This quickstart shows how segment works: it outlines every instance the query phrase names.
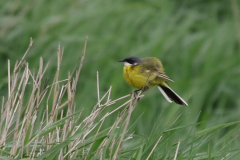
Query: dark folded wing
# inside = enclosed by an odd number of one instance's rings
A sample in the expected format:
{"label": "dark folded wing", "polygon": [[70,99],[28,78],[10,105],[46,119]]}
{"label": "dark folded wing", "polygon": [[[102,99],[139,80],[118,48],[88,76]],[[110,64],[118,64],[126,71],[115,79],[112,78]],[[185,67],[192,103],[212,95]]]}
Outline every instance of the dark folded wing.
{"label": "dark folded wing", "polygon": [[163,80],[168,80],[173,82],[175,82],[163,73],[159,71],[158,72],[156,76],[157,77],[165,79]]}

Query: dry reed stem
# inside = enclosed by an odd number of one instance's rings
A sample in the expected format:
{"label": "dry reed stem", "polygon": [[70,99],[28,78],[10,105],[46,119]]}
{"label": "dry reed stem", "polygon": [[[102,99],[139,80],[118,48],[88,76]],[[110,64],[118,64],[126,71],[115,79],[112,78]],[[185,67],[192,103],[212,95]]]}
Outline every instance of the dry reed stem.
{"label": "dry reed stem", "polygon": [[[1,123],[2,125],[5,118],[5,125],[3,133],[1,134],[0,145],[5,145],[5,143],[7,136],[8,131],[10,127],[15,113],[17,109],[17,107],[14,110],[14,105],[18,96],[19,92],[16,93],[15,98],[14,95],[14,91],[17,85],[18,73],[15,73],[17,67],[18,67],[22,64],[23,60],[23,57],[22,59],[17,66],[17,64],[16,63],[14,70],[11,82],[11,75],[10,70],[11,72],[10,65],[10,60],[8,60],[8,100],[4,106],[1,108],[5,108],[5,112],[4,110],[1,114]],[[33,43],[32,38],[30,41],[30,44],[27,50],[24,55],[25,57]],[[16,152],[16,145],[14,145],[11,150],[11,154]],[[16,139],[16,133],[14,137],[15,141]],[[17,106],[20,102],[18,100]],[[18,88],[20,88],[21,84],[20,85]],[[4,116],[5,115],[7,116]]]}
{"label": "dry reed stem", "polygon": [[117,148],[113,157],[113,160],[114,160],[116,159],[118,154],[120,151],[121,145],[122,147],[122,142],[123,142],[126,131],[130,120],[131,115],[133,110],[136,105],[137,101],[136,103],[137,100],[133,101],[134,97],[134,93],[133,91],[132,96],[129,106],[128,110],[128,114],[125,122],[127,123],[125,124],[123,132],[121,137]]}
{"label": "dry reed stem", "polygon": [[25,53],[20,61],[15,68],[14,71],[15,73],[19,68],[21,64],[22,66],[23,61],[28,53],[30,49],[31,48],[34,41],[31,36],[30,41],[30,43]]}
{"label": "dry reed stem", "polygon": [[180,145],[180,141],[181,142],[179,139],[178,143],[175,154],[174,159],[175,160],[177,160],[177,156]]}
{"label": "dry reed stem", "polygon": [[[2,105],[0,126],[4,125],[4,129],[0,129],[0,147],[4,150],[5,143],[12,135],[14,142],[10,150],[11,156],[17,159],[22,158],[24,154],[32,159],[43,154],[54,146],[69,139],[81,130],[82,133],[80,134],[68,143],[66,148],[60,148],[58,158],[60,159],[77,157],[78,153],[82,151],[82,156],[86,159],[91,153],[89,152],[93,145],[92,143],[87,147],[84,146],[88,139],[85,138],[92,133],[94,134],[90,139],[93,143],[95,141],[106,118],[116,112],[123,108],[113,125],[108,131],[107,135],[111,135],[115,129],[121,125],[125,126],[124,127],[119,140],[116,135],[111,139],[107,137],[102,142],[98,150],[94,155],[96,158],[104,155],[100,152],[106,147],[110,147],[111,153],[114,154],[111,158],[116,159],[119,154],[120,153],[123,141],[127,140],[129,137],[126,138],[127,130],[131,115],[138,101],[141,97],[141,92],[134,98],[131,94],[112,100],[110,99],[112,87],[112,85],[102,97],[100,97],[99,74],[97,71],[97,88],[98,100],[96,104],[93,108],[91,114],[79,123],[77,118],[81,116],[82,110],[79,115],[70,116],[75,113],[76,105],[74,102],[77,84],[83,64],[87,43],[87,37],[86,39],[82,56],[77,67],[77,64],[72,72],[67,74],[68,78],[63,80],[59,80],[60,68],[63,57],[64,48],[61,49],[60,44],[58,45],[57,58],[57,70],[52,84],[48,85],[49,79],[43,80],[44,75],[48,67],[49,63],[44,67],[42,58],[40,58],[39,64],[39,68],[36,74],[29,69],[28,64],[24,59],[32,45],[33,42],[31,38],[29,46],[22,59],[17,63],[11,76],[10,61],[8,65],[8,100],[5,102],[3,97]],[[117,102],[131,96],[131,99],[101,117],[100,113],[108,107]],[[61,120],[64,120],[63,124],[55,126],[52,130],[48,131],[56,123]],[[39,107],[44,107],[43,115],[39,115]],[[63,98],[67,93],[67,100],[63,102]],[[64,113],[63,107],[66,107],[66,113]],[[100,117],[99,121],[95,122],[97,117]],[[114,150],[116,144],[118,144],[117,149]],[[29,93],[27,98],[26,89]],[[64,116],[69,116],[66,120]],[[60,83],[66,83],[60,86]],[[29,85],[30,80],[33,82]],[[81,150],[77,149],[82,146]],[[22,143],[26,140],[26,144]],[[44,102],[44,97],[47,100]],[[36,129],[36,124],[39,125]],[[28,102],[23,102],[24,100]],[[112,144],[108,146],[107,144]]]}
{"label": "dry reed stem", "polygon": [[[101,128],[104,121],[105,120],[103,120],[98,128],[98,129],[95,135],[94,136],[93,140],[94,142],[100,130],[100,128]],[[87,155],[89,155],[89,153],[92,147],[93,143],[91,143],[90,147],[88,149]],[[87,156],[84,158],[87,159]],[[96,154],[95,153],[95,155],[96,155]]]}
{"label": "dry reed stem", "polygon": [[162,137],[163,136],[160,136],[153,148],[148,156],[146,160],[148,160],[151,156],[153,152],[157,146],[160,141]]}
{"label": "dry reed stem", "polygon": [[100,107],[100,99],[99,86],[99,74],[97,70],[97,89],[98,103],[98,107]]}

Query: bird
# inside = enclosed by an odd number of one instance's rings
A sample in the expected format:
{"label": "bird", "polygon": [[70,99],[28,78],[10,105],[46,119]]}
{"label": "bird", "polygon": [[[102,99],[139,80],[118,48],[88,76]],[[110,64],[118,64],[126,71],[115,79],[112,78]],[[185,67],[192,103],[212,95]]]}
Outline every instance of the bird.
{"label": "bird", "polygon": [[134,87],[144,91],[155,86],[157,86],[157,87],[166,99],[167,101],[171,103],[174,101],[176,104],[189,106],[188,105],[177,93],[176,93],[171,89],[167,83],[167,81],[174,81],[165,75],[163,66],[160,60],[154,57],[152,57],[140,58],[135,56],[131,56],[117,61],[122,62],[124,63],[123,74],[125,81],[130,85]]}

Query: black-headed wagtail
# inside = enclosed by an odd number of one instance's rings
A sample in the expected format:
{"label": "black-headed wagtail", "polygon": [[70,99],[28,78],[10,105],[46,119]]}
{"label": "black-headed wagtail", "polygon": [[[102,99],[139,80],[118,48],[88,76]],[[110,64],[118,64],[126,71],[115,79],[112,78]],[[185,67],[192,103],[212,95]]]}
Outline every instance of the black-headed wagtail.
{"label": "black-headed wagtail", "polygon": [[188,105],[182,98],[169,87],[166,81],[174,81],[169,78],[169,77],[165,75],[163,66],[161,62],[161,61],[154,57],[141,58],[133,56],[118,61],[120,62],[124,62],[124,72],[123,74],[125,79],[127,83],[136,88],[141,89],[157,86],[158,88],[166,99],[167,101],[171,103],[173,101],[178,104],[183,105]]}

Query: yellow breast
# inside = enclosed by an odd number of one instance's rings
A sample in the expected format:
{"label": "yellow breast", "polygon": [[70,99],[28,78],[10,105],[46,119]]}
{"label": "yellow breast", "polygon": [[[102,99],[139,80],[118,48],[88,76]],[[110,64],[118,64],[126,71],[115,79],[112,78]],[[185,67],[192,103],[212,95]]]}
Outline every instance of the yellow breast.
{"label": "yellow breast", "polygon": [[150,72],[146,73],[148,72],[143,72],[141,71],[141,67],[132,65],[130,66],[125,66],[124,69],[124,73],[123,73],[125,81],[130,85],[136,88],[142,89],[141,88],[144,86],[153,86],[150,84],[152,84],[151,82],[155,79],[155,75],[151,75]]}

